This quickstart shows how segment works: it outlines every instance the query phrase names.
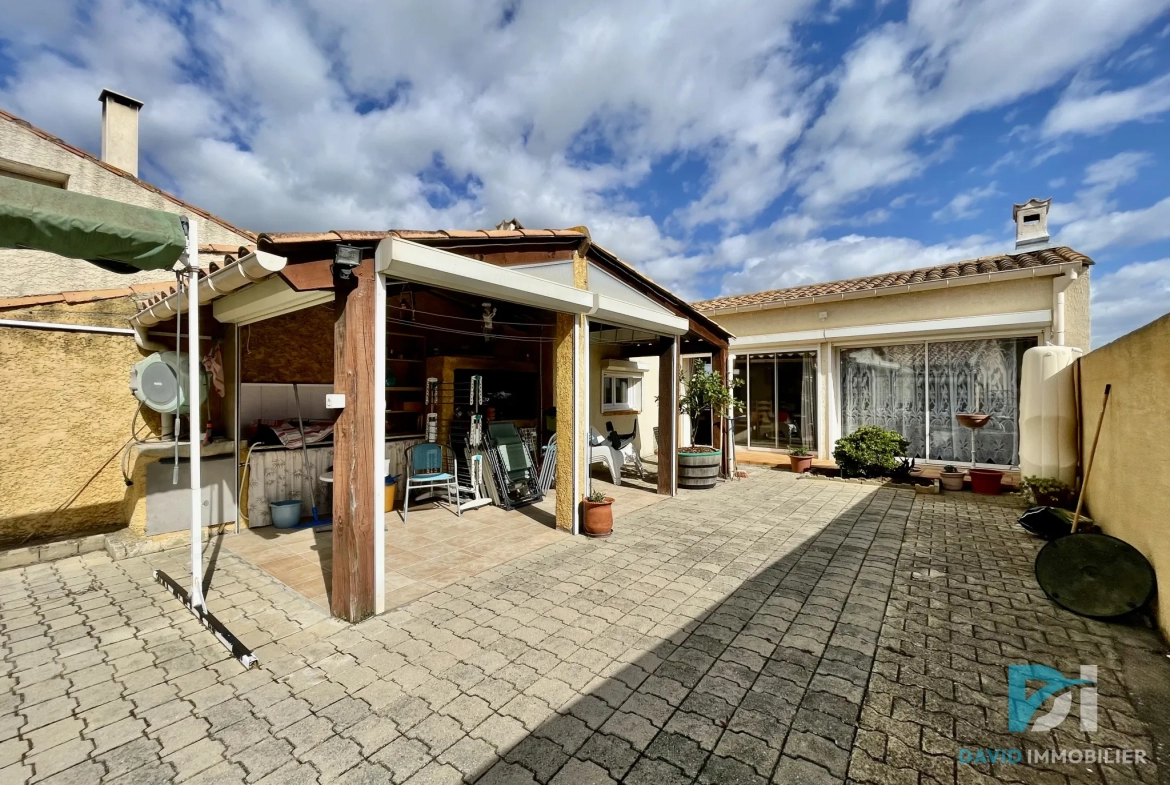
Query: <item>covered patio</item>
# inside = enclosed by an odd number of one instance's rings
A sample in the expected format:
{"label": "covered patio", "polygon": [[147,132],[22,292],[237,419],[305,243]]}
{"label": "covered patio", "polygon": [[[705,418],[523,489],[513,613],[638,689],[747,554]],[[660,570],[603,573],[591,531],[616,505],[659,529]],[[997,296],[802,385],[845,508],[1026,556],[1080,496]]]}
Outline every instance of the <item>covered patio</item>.
{"label": "covered patio", "polygon": [[[591,240],[586,229],[530,230],[517,227],[471,232],[342,232],[260,235],[256,250],[232,256],[200,282],[198,297],[214,339],[222,340],[226,394],[221,406],[208,411],[227,438],[207,449],[209,454],[235,451],[237,520],[225,512],[206,524],[234,524],[239,536],[223,544],[345,620],[358,621],[581,529],[581,501],[601,476],[600,490],[615,499],[615,516],[677,493],[676,435],[679,356],[702,351],[725,373],[728,334]],[[602,386],[620,365],[648,369],[638,381],[641,405],[601,408]],[[172,293],[149,302],[131,322],[138,329],[167,330],[180,300]],[[269,525],[271,503],[299,499],[303,531],[278,532]],[[599,467],[592,462],[607,437],[639,431],[635,445]],[[449,477],[450,488],[407,492],[406,483],[430,476]],[[442,454],[442,463],[423,471],[416,457],[423,450]],[[231,478],[231,458],[222,457],[225,478]],[[718,447],[724,443],[721,427],[711,430]],[[392,485],[398,500],[386,502]]]}

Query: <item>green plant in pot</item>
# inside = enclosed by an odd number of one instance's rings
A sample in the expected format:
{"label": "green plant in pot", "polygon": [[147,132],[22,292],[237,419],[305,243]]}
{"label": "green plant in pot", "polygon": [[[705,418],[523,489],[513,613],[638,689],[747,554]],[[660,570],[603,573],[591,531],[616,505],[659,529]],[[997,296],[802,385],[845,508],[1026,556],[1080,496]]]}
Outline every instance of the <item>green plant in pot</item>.
{"label": "green plant in pot", "polygon": [[957,469],[954,465],[947,464],[940,473],[940,482],[944,490],[953,491],[959,491],[963,490],[965,471]]}
{"label": "green plant in pot", "polygon": [[[696,362],[690,375],[680,372],[679,414],[693,420],[701,414],[708,412],[726,412],[734,402],[733,389],[743,384],[741,379],[733,379],[730,385],[725,383],[718,373],[705,370],[700,362]],[[721,464],[721,452],[712,446],[691,444],[678,446],[679,487],[704,490],[715,486]]]}
{"label": "green plant in pot", "polygon": [[838,440],[834,447],[833,456],[838,465],[842,477],[864,477],[868,478],[889,476],[897,469],[900,457],[906,455],[909,443],[897,432],[876,426],[862,426],[849,435]]}
{"label": "green plant in pot", "polygon": [[802,446],[792,449],[789,453],[791,472],[799,474],[805,473],[811,468],[812,460],[812,455],[809,450]]}
{"label": "green plant in pot", "polygon": [[1072,487],[1055,478],[1031,476],[1023,478],[1022,487],[1034,505],[1071,509],[1075,501],[1075,492]]}
{"label": "green plant in pot", "polygon": [[592,491],[582,503],[583,507],[583,519],[584,533],[591,537],[608,537],[612,532],[613,525],[612,506],[614,499],[606,496],[599,491]]}

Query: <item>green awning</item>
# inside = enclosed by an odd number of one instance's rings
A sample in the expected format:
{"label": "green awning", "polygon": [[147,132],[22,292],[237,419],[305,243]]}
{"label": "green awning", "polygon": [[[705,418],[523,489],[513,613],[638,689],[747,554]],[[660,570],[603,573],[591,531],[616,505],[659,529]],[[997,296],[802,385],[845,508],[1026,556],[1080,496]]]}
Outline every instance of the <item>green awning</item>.
{"label": "green awning", "polygon": [[171,268],[185,250],[186,238],[179,215],[140,207],[0,175],[0,247],[48,251],[65,257],[88,260],[106,269],[122,273]]}

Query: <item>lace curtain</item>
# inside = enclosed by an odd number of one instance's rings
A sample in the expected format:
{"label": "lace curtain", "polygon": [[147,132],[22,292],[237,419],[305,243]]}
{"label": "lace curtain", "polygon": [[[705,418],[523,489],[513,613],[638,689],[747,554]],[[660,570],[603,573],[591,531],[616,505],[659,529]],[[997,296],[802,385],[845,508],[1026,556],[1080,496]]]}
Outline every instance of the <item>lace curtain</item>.
{"label": "lace curtain", "polygon": [[925,344],[902,345],[843,350],[841,354],[842,380],[842,433],[846,435],[865,425],[874,425],[899,432],[909,443],[908,452],[910,456],[926,457],[925,408]]}
{"label": "lace curtain", "polygon": [[[909,442],[908,455],[936,460],[970,463],[972,431],[958,424],[956,414],[980,412],[991,414],[991,421],[975,435],[976,462],[1004,465],[1018,465],[1018,420],[1019,378],[1023,352],[1036,344],[1036,339],[994,339],[988,340],[937,342],[845,350],[841,354],[842,384],[842,431],[845,435],[864,425],[876,425],[897,431]],[[926,423],[929,415],[929,445]]]}

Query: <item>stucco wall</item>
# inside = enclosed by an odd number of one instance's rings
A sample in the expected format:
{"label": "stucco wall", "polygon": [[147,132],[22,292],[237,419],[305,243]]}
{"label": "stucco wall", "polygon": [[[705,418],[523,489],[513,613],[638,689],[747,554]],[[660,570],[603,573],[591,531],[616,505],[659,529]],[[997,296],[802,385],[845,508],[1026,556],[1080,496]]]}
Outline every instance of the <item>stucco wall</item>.
{"label": "stucco wall", "polygon": [[1076,280],[1069,285],[1065,293],[1066,345],[1079,347],[1087,353],[1090,349],[1091,328],[1090,307],[1090,268],[1085,268]]}
{"label": "stucco wall", "polygon": [[1125,540],[1144,554],[1153,564],[1158,575],[1159,590],[1158,619],[1163,635],[1170,636],[1170,502],[1170,419],[1167,415],[1167,392],[1170,388],[1170,314],[1085,355],[1080,361],[1081,382],[1083,453],[1087,461],[1106,383],[1113,387],[1086,493],[1087,511],[1105,532]]}
{"label": "stucco wall", "polygon": [[[68,176],[67,190],[174,213],[186,213],[175,203],[56,144],[11,121],[0,119],[0,158],[31,165]],[[157,281],[173,280],[173,273],[166,271],[122,275],[105,271],[82,260],[71,260],[36,251],[0,250],[0,298],[81,290],[116,288]],[[245,236],[230,231],[220,224],[189,214],[198,223],[200,243],[238,245],[253,242]],[[101,122],[95,101],[94,123]]]}
{"label": "stucco wall", "polygon": [[[131,336],[0,327],[0,444],[0,545],[89,533],[125,524],[139,487],[126,488],[119,467],[119,448],[129,439],[131,422],[137,403],[127,387],[128,369],[142,356]],[[0,312],[0,318],[126,326],[125,317],[135,309],[129,297],[74,306],[58,305]],[[53,512],[84,486],[85,490],[67,509]],[[154,432],[158,430],[157,416],[148,416]]]}
{"label": "stucco wall", "polygon": [[[907,293],[729,314],[712,315],[713,319],[739,338],[755,335],[972,316],[1051,309],[1053,305],[1052,277],[1041,277]],[[1071,288],[1081,286],[1085,293],[1085,308],[1080,308],[1080,289],[1074,297],[1078,303],[1077,308],[1069,308],[1066,299],[1066,328],[1088,336],[1087,280],[1074,283]],[[825,320],[818,317],[821,312],[827,313]]]}

